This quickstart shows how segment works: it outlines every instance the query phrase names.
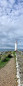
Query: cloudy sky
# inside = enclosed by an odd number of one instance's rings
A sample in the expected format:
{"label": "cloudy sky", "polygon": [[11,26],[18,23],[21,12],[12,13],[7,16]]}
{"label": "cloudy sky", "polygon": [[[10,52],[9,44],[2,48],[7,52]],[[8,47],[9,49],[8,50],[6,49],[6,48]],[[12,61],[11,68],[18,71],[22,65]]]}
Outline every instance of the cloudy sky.
{"label": "cloudy sky", "polygon": [[23,48],[23,0],[0,0],[0,48],[10,49],[14,49],[14,46],[16,39],[18,43],[18,47],[19,46],[21,42],[21,48]]}

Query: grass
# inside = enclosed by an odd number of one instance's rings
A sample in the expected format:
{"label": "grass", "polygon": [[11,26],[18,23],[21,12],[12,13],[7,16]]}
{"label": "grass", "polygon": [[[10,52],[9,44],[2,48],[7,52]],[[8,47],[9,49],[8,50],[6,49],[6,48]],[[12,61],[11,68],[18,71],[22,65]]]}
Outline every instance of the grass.
{"label": "grass", "polygon": [[23,55],[20,56],[23,58]]}
{"label": "grass", "polygon": [[14,50],[13,53],[15,62],[16,64],[16,52]]}
{"label": "grass", "polygon": [[10,59],[11,58],[7,58],[3,61],[0,60],[0,68],[4,67],[6,64]]}
{"label": "grass", "polygon": [[16,62],[16,52],[14,58],[15,56],[15,64]]}
{"label": "grass", "polygon": [[[7,56],[6,55],[3,55],[3,58],[1,57],[2,59],[0,59],[0,68],[4,67],[7,63],[12,57],[10,55],[7,55]],[[5,57],[6,56],[6,57]]]}

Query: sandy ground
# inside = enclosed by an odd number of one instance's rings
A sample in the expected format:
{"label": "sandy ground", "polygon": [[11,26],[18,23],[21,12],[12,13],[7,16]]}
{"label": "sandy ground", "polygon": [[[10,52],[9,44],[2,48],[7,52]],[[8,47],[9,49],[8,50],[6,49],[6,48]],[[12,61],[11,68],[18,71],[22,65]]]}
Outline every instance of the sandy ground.
{"label": "sandy ground", "polygon": [[16,73],[16,68],[14,58],[10,58],[12,59],[6,64],[6,66],[1,69],[0,70],[0,86],[17,86],[17,82]]}

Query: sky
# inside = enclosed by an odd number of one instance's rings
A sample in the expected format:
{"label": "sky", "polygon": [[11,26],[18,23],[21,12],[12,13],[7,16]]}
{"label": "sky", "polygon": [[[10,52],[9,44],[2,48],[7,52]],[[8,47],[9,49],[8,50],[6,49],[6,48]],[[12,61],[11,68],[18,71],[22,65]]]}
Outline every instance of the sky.
{"label": "sky", "polygon": [[0,50],[1,48],[6,49],[14,49],[14,46],[16,39],[18,44],[19,49],[21,44],[21,48],[23,49],[23,0],[0,0]]}

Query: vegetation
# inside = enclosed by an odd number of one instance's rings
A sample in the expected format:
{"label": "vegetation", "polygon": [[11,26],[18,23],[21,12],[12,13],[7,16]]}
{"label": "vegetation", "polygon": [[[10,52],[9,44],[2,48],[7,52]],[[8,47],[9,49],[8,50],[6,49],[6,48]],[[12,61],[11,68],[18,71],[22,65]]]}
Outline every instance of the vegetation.
{"label": "vegetation", "polygon": [[12,58],[11,54],[8,54],[8,52],[4,53],[6,54],[0,55],[0,68],[4,67],[6,64],[10,59],[11,58]]}
{"label": "vegetation", "polygon": [[7,58],[2,62],[0,59],[0,68],[4,67],[6,64],[10,59],[11,58]]}

